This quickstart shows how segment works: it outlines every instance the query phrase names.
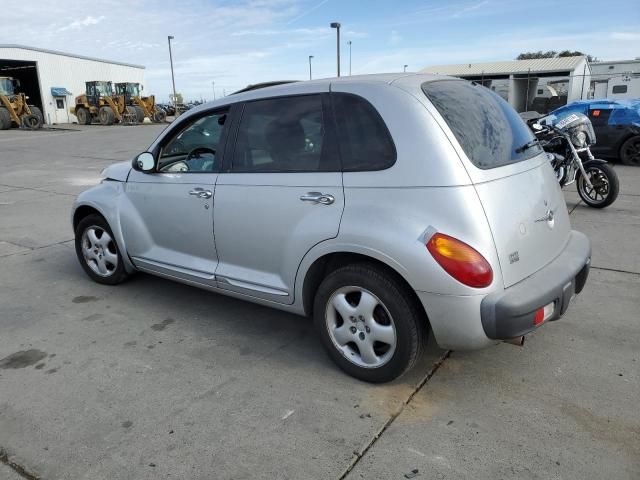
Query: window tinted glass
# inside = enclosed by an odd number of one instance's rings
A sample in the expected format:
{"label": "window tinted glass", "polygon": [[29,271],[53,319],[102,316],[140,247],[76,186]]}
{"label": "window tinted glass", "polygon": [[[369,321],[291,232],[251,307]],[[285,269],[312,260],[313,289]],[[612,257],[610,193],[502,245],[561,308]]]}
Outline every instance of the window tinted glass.
{"label": "window tinted glass", "polygon": [[219,151],[219,144],[227,117],[227,111],[220,111],[199,118],[182,130],[166,144],[161,153],[158,168],[159,172],[195,172],[200,173],[217,171],[219,167],[217,159]]}
{"label": "window tinted glass", "polygon": [[612,92],[614,94],[619,94],[626,93],[627,91],[627,85],[615,85],[614,87],[613,85]]}
{"label": "window tinted glass", "polygon": [[535,140],[532,133],[513,108],[500,97],[484,87],[460,80],[445,80],[424,83],[422,89],[445,120],[468,157],[477,168],[488,169],[528,159],[540,153],[543,149],[536,143],[528,143]]}
{"label": "window tinted glass", "polygon": [[388,168],[395,162],[396,154],[394,145],[386,126],[378,113],[368,101],[356,95],[333,93],[332,97],[338,130],[338,135],[343,167],[343,171],[356,171],[379,170]]}
{"label": "window tinted glass", "polygon": [[232,170],[238,172],[284,172],[333,171],[338,170],[337,158],[326,145],[322,99],[321,95],[307,95],[301,96],[276,98],[249,102],[245,105],[238,131],[237,140],[234,152]]}

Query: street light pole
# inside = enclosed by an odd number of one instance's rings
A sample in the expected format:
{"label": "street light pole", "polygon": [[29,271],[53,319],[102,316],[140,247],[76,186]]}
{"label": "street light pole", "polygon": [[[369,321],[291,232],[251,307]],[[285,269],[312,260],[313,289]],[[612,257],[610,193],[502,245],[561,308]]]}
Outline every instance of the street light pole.
{"label": "street light pole", "polygon": [[311,55],[310,54],[308,58],[309,64],[309,80],[312,80],[312,64],[311,60],[315,57]]}
{"label": "street light pole", "polygon": [[351,49],[352,41],[350,40],[348,41],[349,51],[349,76],[351,76],[352,72],[352,60]]}
{"label": "street light pole", "polygon": [[174,72],[172,56],[171,44],[171,40],[175,38],[172,36],[168,36],[168,42],[170,59],[171,71],[172,80],[173,92],[173,100],[175,113],[177,114],[177,101],[175,83]]}
{"label": "street light pole", "polygon": [[340,30],[341,24],[338,22],[334,22],[330,24],[330,28],[335,28],[337,33],[337,77],[340,77]]}
{"label": "street light pole", "polygon": [[403,70],[405,74],[406,72],[406,68],[407,70],[408,65],[404,64],[406,65],[403,66],[404,70]]}

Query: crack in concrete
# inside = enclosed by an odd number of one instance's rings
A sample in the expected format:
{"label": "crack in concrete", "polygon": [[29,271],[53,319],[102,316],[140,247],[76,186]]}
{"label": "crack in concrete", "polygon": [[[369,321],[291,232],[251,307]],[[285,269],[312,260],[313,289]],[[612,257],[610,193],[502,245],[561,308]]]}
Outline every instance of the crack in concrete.
{"label": "crack in concrete", "polygon": [[17,255],[25,255],[29,253],[54,246],[59,245],[75,240],[74,237],[70,239],[64,240],[50,244],[42,246],[34,247],[23,246],[13,242],[5,241],[7,243],[18,246],[18,247],[28,249],[27,251],[17,252],[7,254],[3,255],[0,255],[0,259],[9,257]]}
{"label": "crack in concrete", "polygon": [[640,275],[640,272],[635,272],[631,271],[612,268],[593,266],[593,265],[589,268],[596,270],[608,271],[617,273],[621,273],[633,275]]}
{"label": "crack in concrete", "polygon": [[28,480],[41,480],[42,477],[36,474],[25,466],[18,463],[10,456],[7,450],[0,446],[0,462],[6,465],[13,470],[19,475],[24,478]]}
{"label": "crack in concrete", "polygon": [[344,480],[351,471],[356,467],[359,462],[374,445],[377,441],[384,433],[403,412],[407,406],[415,396],[433,376],[444,362],[451,355],[451,350],[447,350],[420,381],[411,393],[402,403],[398,409],[374,435],[366,445],[359,451],[354,451],[354,456],[349,464],[343,472],[338,478],[338,480]]}
{"label": "crack in concrete", "polygon": [[78,195],[65,193],[46,190],[40,188],[32,187],[18,186],[6,184],[0,184],[0,186],[14,189],[7,192],[0,192],[3,193],[15,192],[15,190],[28,190],[35,191],[43,193],[47,193],[55,195],[73,196],[74,197]]}

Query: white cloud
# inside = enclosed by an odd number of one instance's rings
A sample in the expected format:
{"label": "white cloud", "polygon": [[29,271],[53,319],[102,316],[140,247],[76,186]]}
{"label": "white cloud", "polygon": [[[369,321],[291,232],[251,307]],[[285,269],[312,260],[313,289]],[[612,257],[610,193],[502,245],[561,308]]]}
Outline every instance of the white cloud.
{"label": "white cloud", "polygon": [[611,38],[615,40],[630,41],[640,41],[640,33],[636,32],[612,32],[611,34]]}
{"label": "white cloud", "polygon": [[92,25],[95,25],[103,21],[106,17],[102,15],[98,17],[88,16],[81,20],[76,20],[67,25],[62,27],[57,30],[61,32],[69,30],[79,30]]}
{"label": "white cloud", "polygon": [[396,30],[392,30],[390,35],[389,38],[389,44],[393,46],[396,46],[402,42],[402,37]]}

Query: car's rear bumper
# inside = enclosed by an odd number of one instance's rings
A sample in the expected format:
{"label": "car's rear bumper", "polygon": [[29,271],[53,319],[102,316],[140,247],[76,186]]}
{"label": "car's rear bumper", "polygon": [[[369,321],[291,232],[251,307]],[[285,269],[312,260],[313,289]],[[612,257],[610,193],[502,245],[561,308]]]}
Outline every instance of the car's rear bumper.
{"label": "car's rear bumper", "polygon": [[561,254],[541,270],[507,289],[487,295],[481,302],[481,318],[482,326],[487,337],[494,340],[505,340],[523,335],[537,328],[534,319],[538,309],[553,303],[553,313],[546,321],[557,320],[565,313],[574,294],[580,293],[586,282],[589,271],[591,252],[590,240],[580,232],[572,231],[568,242]]}

